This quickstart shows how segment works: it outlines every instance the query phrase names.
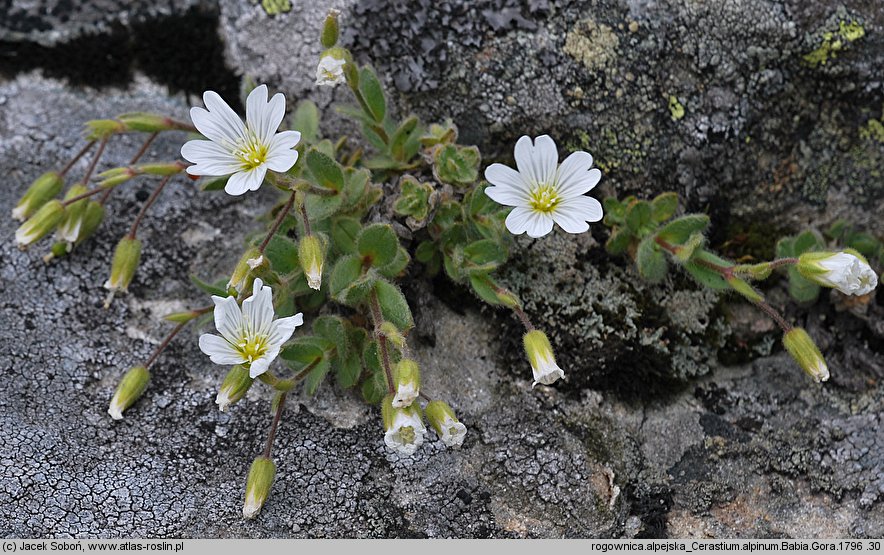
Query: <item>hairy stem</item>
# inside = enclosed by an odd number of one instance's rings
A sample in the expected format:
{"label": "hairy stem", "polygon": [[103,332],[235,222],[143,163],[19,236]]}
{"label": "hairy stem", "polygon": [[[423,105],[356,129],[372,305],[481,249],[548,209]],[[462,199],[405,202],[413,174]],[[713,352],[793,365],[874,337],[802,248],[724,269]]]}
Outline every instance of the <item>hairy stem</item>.
{"label": "hairy stem", "polygon": [[96,141],[92,140],[85,145],[64,167],[59,173],[60,176],[65,176],[69,170],[73,167],[76,162],[90,150],[95,145]]}
{"label": "hairy stem", "polygon": [[282,392],[279,397],[279,401],[277,405],[277,409],[271,424],[262,457],[270,459],[273,445],[284,408],[287,395],[287,392]]}
{"label": "hairy stem", "polygon": [[133,222],[128,234],[129,239],[135,239],[138,227],[143,219],[147,211],[156,200],[170,180],[172,176],[165,176],[160,182],[154,190],[151,195],[144,204]]}
{"label": "hairy stem", "polygon": [[296,192],[293,191],[288,200],[277,216],[270,229],[258,249],[259,253],[263,254],[268,244],[279,228],[286,215],[289,213],[296,198]]}
{"label": "hairy stem", "polygon": [[91,160],[84,177],[82,181],[84,185],[88,184],[95,169],[103,153],[108,142],[109,138],[105,137],[107,138],[102,139],[96,152]]}
{"label": "hairy stem", "polygon": [[312,235],[310,223],[308,215],[306,208],[306,200],[302,197],[299,203],[298,202],[298,207],[303,219],[305,232],[307,236]]}
{"label": "hairy stem", "polygon": [[[158,136],[158,132],[151,133],[140,148],[129,162],[130,166],[138,162],[148,149],[156,137]],[[98,202],[102,205],[106,202],[113,190],[112,188],[106,190]]]}
{"label": "hairy stem", "polygon": [[[148,370],[160,355],[168,346],[177,334],[189,323],[195,318],[184,322],[182,322],[175,326],[154,351],[147,360],[144,365]],[[196,315],[202,315],[212,310],[215,306],[208,306],[191,311]]]}
{"label": "hairy stem", "polygon": [[372,318],[375,326],[374,333],[378,341],[381,354],[382,362],[388,387],[388,392],[391,394],[395,393],[393,374],[392,367],[390,360],[387,343],[387,338],[385,334],[381,332],[381,326],[384,321],[376,291],[372,291],[370,298],[370,305],[372,314]]}

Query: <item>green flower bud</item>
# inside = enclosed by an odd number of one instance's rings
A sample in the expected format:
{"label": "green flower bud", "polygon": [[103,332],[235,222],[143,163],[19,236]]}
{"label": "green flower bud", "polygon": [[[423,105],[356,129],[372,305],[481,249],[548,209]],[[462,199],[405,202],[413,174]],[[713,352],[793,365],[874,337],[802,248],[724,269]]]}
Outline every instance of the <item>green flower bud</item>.
{"label": "green flower bud", "polygon": [[219,392],[216,398],[216,403],[223,413],[228,407],[242,399],[246,394],[252,385],[254,381],[249,375],[249,371],[240,365],[236,365],[230,370],[222,384]]}
{"label": "green flower bud", "polygon": [[44,237],[54,230],[64,220],[65,209],[61,201],[56,199],[50,201],[45,204],[32,216],[17,229],[15,236],[16,242],[21,250]]}
{"label": "green flower bud", "polygon": [[298,247],[299,261],[302,269],[306,277],[309,287],[315,290],[319,290],[321,286],[323,265],[323,247],[318,237],[314,235],[308,235],[301,239]]}
{"label": "green flower bud", "polygon": [[430,424],[437,433],[442,441],[449,447],[457,447],[463,444],[466,433],[466,428],[456,417],[454,412],[448,404],[442,401],[436,400],[428,403],[424,410],[427,419]]}
{"label": "green flower bud", "polygon": [[141,249],[141,244],[140,240],[126,236],[117,245],[112,263],[111,272],[110,276],[104,285],[105,288],[114,291],[122,291],[126,292],[133,278],[140,261]]}
{"label": "green flower bud", "polygon": [[814,342],[803,328],[796,327],[785,333],[783,340],[783,344],[786,349],[807,374],[817,382],[825,381],[829,379],[829,371],[823,356]]}
{"label": "green flower bud", "polygon": [[405,344],[405,338],[394,324],[388,321],[384,321],[380,327],[380,333],[384,336],[399,349],[403,348]]}
{"label": "green flower bud", "polygon": [[130,130],[144,132],[159,132],[163,131],[181,129],[180,124],[165,116],[144,112],[132,112],[118,116],[118,121],[125,125]]}
{"label": "green flower bud", "polygon": [[172,163],[156,163],[140,164],[135,167],[135,171],[140,174],[146,174],[164,176],[174,175],[182,172],[187,167],[179,162],[174,162]]}
{"label": "green flower bud", "polygon": [[564,372],[556,363],[551,345],[545,333],[538,330],[532,330],[525,334],[523,342],[526,353],[532,367],[534,382],[533,387],[539,383],[550,385],[560,378],[564,378]]}
{"label": "green flower bud", "polygon": [[50,200],[58,195],[63,186],[63,177],[57,172],[51,171],[43,174],[34,181],[29,187],[16,206],[12,211],[12,217],[17,220],[23,221],[31,216]]}
{"label": "green flower bud", "polygon": [[118,120],[110,119],[98,119],[85,122],[87,140],[92,140],[105,139],[117,133],[123,133],[127,131],[127,126]]}
{"label": "green flower bud", "polygon": [[132,368],[128,371],[120,382],[112,399],[107,413],[115,420],[119,420],[123,417],[122,413],[129,408],[138,400],[145,390],[150,379],[150,372],[143,366],[137,366]]}
{"label": "green flower bud", "polygon": [[87,203],[84,216],[80,228],[80,232],[75,243],[77,246],[93,235],[100,225],[104,216],[104,206],[97,201],[89,199]]}
{"label": "green flower bud", "polygon": [[257,247],[252,247],[247,249],[235,267],[228,282],[227,289],[233,288],[239,291],[245,291],[251,288],[254,277],[254,271],[261,266],[266,264],[266,260]]}
{"label": "green flower bud", "polygon": [[[67,205],[65,212],[65,217],[55,233],[58,239],[71,245],[75,243],[79,236],[85,216],[89,200],[85,198]],[[70,187],[64,198],[66,201],[86,193],[88,189],[83,183],[78,183]]]}
{"label": "green flower bud", "polygon": [[402,359],[396,366],[393,373],[394,381],[395,395],[391,403],[394,408],[401,408],[409,406],[416,400],[419,395],[420,385],[420,376],[418,364],[414,361],[409,359]]}
{"label": "green flower bud", "polygon": [[340,13],[337,9],[331,9],[328,13],[323,25],[320,40],[321,43],[324,48],[330,48],[334,47],[338,40],[339,36],[339,32],[338,17]]}
{"label": "green flower bud", "polygon": [[505,289],[501,288],[497,290],[496,289],[495,293],[497,300],[503,305],[510,308],[515,308],[521,306],[519,299],[512,293]]}
{"label": "green flower bud", "polygon": [[765,262],[752,265],[739,265],[734,267],[733,270],[736,274],[744,275],[756,280],[762,280],[766,279],[771,275],[773,268],[769,262]]}
{"label": "green flower bud", "polygon": [[257,457],[252,464],[250,470],[247,481],[243,513],[244,518],[249,519],[255,518],[261,510],[268,497],[275,477],[276,469],[276,465],[271,459],[264,457]]}
{"label": "green flower bud", "polygon": [[127,167],[116,167],[100,173],[96,176],[100,179],[98,186],[107,189],[115,187],[130,180],[138,174],[133,168]]}

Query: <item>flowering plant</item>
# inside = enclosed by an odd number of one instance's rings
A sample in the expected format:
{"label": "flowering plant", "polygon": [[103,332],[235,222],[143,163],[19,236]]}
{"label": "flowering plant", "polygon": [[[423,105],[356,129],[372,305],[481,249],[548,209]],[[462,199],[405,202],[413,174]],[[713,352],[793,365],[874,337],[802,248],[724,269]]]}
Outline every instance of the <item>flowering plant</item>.
{"label": "flowering plant", "polygon": [[[141,176],[157,176],[157,185],[116,248],[107,282],[108,304],[135,279],[142,249],[137,229],[153,203],[173,177],[185,174],[201,179],[201,189],[238,196],[263,188],[281,192],[266,233],[248,243],[232,272],[207,281],[193,275],[193,283],[211,297],[212,304],[166,316],[176,326],[147,360],[129,370],[120,381],[107,412],[119,420],[147,390],[151,369],[165,348],[186,325],[212,313],[217,334],[201,334],[198,346],[214,363],[230,367],[215,400],[222,411],[241,401],[258,380],[273,390],[272,421],[265,446],[248,473],[243,514],[254,518],[267,499],[277,470],[271,452],[288,394],[298,386],[312,396],[327,378],[342,388],[357,390],[365,401],[380,408],[383,441],[392,452],[408,457],[433,433],[448,447],[462,446],[468,431],[449,404],[423,389],[419,365],[410,355],[408,340],[414,322],[408,301],[397,284],[415,267],[468,287],[483,302],[512,311],[525,328],[523,343],[534,384],[552,385],[566,376],[545,333],[535,327],[516,296],[499,283],[494,272],[508,261],[515,234],[541,238],[558,228],[567,233],[582,233],[601,219],[611,229],[607,250],[634,258],[640,276],[658,282],[674,261],[706,287],[739,293],[773,317],[783,327],[785,347],[814,379],[825,380],[829,372],[817,347],[802,328],[792,328],[749,282],[768,278],[776,268],[789,267],[790,281],[806,287],[831,287],[856,296],[870,293],[878,279],[859,251],[830,252],[797,239],[784,240],[782,257],[770,262],[736,265],[705,248],[706,215],[677,215],[679,199],[671,192],[648,201],[630,197],[600,202],[588,195],[603,177],[588,152],[572,152],[561,161],[554,140],[546,135],[519,138],[514,149],[515,169],[497,162],[482,169],[479,149],[457,143],[458,130],[450,121],[427,124],[412,115],[394,118],[378,77],[369,66],[359,66],[339,43],[336,12],[325,20],[321,39],[324,49],[316,69],[316,86],[347,86],[355,103],[339,109],[359,123],[364,141],[332,140],[321,135],[317,106],[301,101],[286,121],[286,99],[263,84],[252,89],[245,100],[245,122],[217,93],[206,91],[202,106],[191,108],[191,123],[139,112],[87,123],[87,145],[61,170],[38,177],[12,213],[23,221],[15,240],[24,249],[54,232],[57,238],[45,260],[64,257],[95,232],[103,217],[105,201],[115,189]],[[128,164],[93,175],[109,140],[121,133],[146,133],[147,139]],[[156,134],[176,131],[199,133],[180,148],[184,161],[141,162]],[[85,175],[59,199],[67,175],[77,160],[95,149]]]}

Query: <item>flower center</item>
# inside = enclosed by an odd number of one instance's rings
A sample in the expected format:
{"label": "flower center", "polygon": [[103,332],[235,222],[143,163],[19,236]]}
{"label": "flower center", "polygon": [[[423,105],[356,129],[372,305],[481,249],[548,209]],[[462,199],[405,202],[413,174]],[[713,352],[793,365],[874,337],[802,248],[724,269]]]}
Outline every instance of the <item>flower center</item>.
{"label": "flower center", "polygon": [[239,351],[250,363],[264,355],[266,353],[268,345],[267,336],[261,335],[257,335],[242,339],[244,340],[237,345]]}
{"label": "flower center", "polygon": [[532,209],[539,212],[548,213],[554,211],[560,200],[557,190],[552,186],[548,184],[541,184],[531,191],[529,197],[529,203]]}
{"label": "flower center", "polygon": [[247,132],[248,137],[239,146],[235,153],[243,165],[246,171],[251,170],[261,165],[266,162],[268,151],[268,147],[259,140],[253,133]]}
{"label": "flower center", "polygon": [[404,426],[399,429],[399,436],[404,444],[409,444],[413,443],[415,439],[415,434],[413,426]]}

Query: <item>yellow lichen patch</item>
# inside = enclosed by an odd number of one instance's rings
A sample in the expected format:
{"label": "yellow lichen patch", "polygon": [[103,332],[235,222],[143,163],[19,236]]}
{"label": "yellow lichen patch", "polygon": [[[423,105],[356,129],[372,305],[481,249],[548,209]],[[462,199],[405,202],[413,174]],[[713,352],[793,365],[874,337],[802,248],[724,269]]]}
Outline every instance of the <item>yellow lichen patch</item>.
{"label": "yellow lichen patch", "polygon": [[874,140],[880,143],[884,143],[884,124],[881,120],[871,119],[865,125],[860,128],[859,132],[861,138]]}
{"label": "yellow lichen patch", "polygon": [[677,121],[683,118],[685,114],[685,110],[684,106],[680,103],[676,96],[670,94],[668,105],[670,112],[673,121]]}
{"label": "yellow lichen patch", "polygon": [[838,31],[826,31],[822,36],[822,42],[818,48],[803,56],[804,61],[813,67],[820,65],[824,65],[831,59],[836,57],[838,52],[844,49],[848,44],[857,40],[865,36],[865,30],[857,21],[840,21]]}
{"label": "yellow lichen patch", "polygon": [[589,70],[596,70],[607,66],[616,56],[616,51],[619,45],[619,39],[611,27],[601,24],[589,19],[579,21],[567,35],[563,51],[579,62]]}

